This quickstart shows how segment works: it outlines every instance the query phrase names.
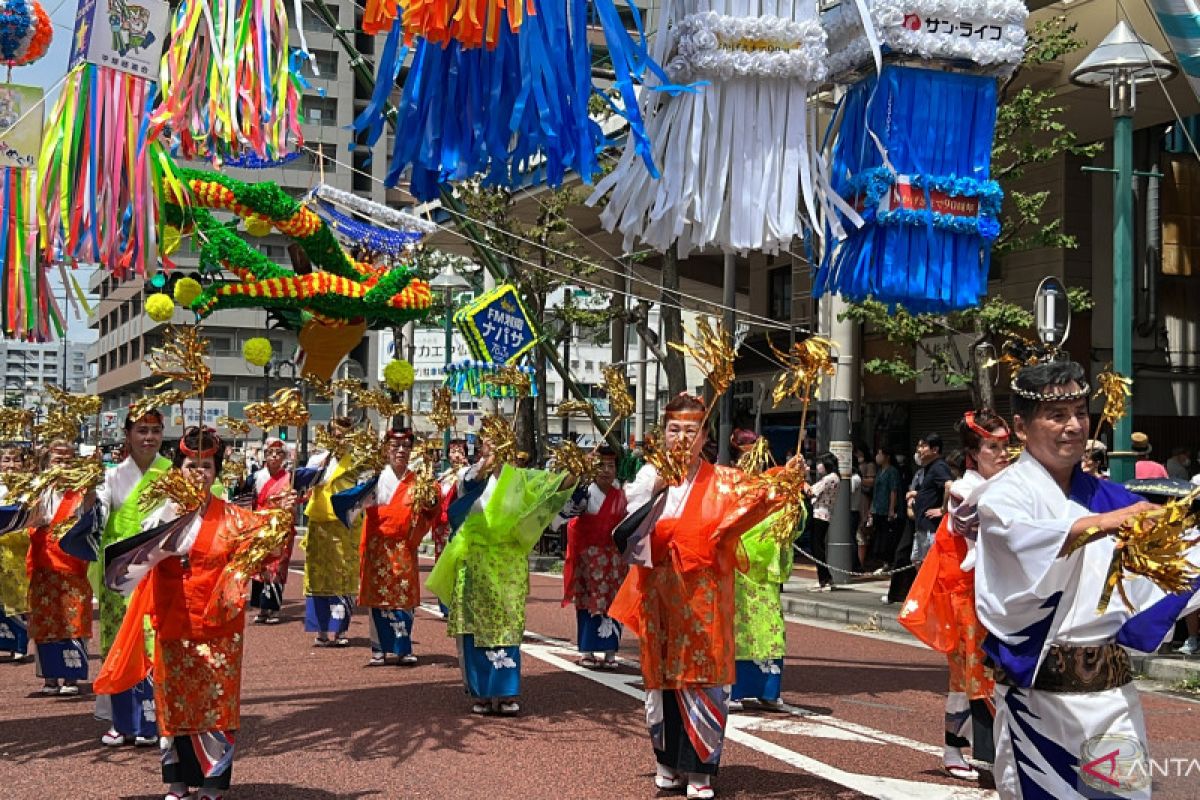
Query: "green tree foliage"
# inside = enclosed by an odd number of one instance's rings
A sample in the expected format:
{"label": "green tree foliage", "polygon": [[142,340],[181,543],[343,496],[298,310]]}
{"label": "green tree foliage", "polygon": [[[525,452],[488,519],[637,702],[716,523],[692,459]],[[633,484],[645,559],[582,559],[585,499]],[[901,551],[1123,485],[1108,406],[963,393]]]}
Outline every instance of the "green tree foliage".
{"label": "green tree foliage", "polygon": [[[586,292],[577,297],[572,288],[582,286],[575,278],[597,283],[595,266],[579,255],[579,238],[571,225],[569,214],[585,197],[581,189],[570,187],[538,192],[533,198],[536,202],[523,204],[519,216],[517,201],[522,191],[514,192],[498,187],[486,187],[477,182],[463,182],[456,187],[470,217],[483,223],[498,256],[506,262],[510,282],[514,284],[524,300],[542,336],[548,339],[559,349],[564,339],[572,333],[586,341],[602,342],[607,340],[614,313],[607,300],[598,301]],[[532,454],[534,463],[539,463],[546,454],[544,443],[537,438],[549,430],[547,395],[541,391],[535,401],[522,404],[523,418],[518,420],[518,434],[522,449]],[[546,386],[546,360],[538,357],[534,361],[538,386]],[[565,302],[550,306],[550,296],[560,289],[565,289]],[[532,218],[526,218],[525,211],[533,211]]]}
{"label": "green tree foliage", "polygon": [[[852,305],[843,315],[883,334],[893,346],[892,356],[865,361],[865,370],[904,383],[935,375],[945,386],[970,390],[975,407],[992,406],[991,383],[982,378],[1006,338],[1029,338],[1034,321],[1031,311],[996,294],[977,308],[950,314],[912,314],[902,307],[891,309],[873,300]],[[1001,89],[992,157],[992,176],[1006,187],[1006,203],[999,236],[993,247],[993,258],[1003,258],[1006,254],[1044,247],[1073,249],[1079,245],[1074,237],[1063,232],[1061,218],[1047,218],[1045,208],[1049,192],[1024,192],[1011,187],[1031,169],[1066,155],[1093,157],[1101,148],[1100,144],[1081,145],[1063,119],[1066,109],[1051,88],[1016,87],[1012,80]],[[1058,60],[1087,44],[1076,36],[1076,27],[1061,16],[1038,22],[1030,35],[1021,69],[1017,74]],[[1089,311],[1093,304],[1088,292],[1074,287],[1068,291],[1073,312]],[[914,356],[919,352],[925,357],[919,369]]]}

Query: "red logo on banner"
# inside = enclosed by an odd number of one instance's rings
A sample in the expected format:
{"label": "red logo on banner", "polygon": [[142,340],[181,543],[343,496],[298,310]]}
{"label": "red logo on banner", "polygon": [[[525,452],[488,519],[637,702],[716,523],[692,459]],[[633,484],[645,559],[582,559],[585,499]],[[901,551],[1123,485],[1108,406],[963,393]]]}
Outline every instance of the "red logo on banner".
{"label": "red logo on banner", "polygon": [[[951,196],[944,192],[932,190],[927,194],[933,212],[957,217],[974,217],[979,215],[979,199],[972,197]],[[912,210],[925,210],[927,197],[924,190],[912,186],[910,182],[898,180],[890,191],[890,208],[900,208]]]}
{"label": "red logo on banner", "polygon": [[905,14],[903,21],[903,27],[911,31],[919,31],[922,27],[922,22],[919,16],[915,14]]}

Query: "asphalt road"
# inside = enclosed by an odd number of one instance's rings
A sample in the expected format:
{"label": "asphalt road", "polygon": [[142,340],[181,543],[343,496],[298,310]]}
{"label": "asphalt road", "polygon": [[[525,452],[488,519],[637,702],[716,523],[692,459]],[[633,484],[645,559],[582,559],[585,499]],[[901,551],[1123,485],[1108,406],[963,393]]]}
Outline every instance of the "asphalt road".
{"label": "asphalt road", "polygon": [[[367,622],[361,611],[351,625],[352,648],[316,649],[302,629],[299,575],[291,576],[285,625],[248,627],[243,683],[242,725],[229,800],[355,800],[359,798],[484,799],[653,798],[653,756],[644,730],[638,677],[633,665],[615,672],[583,670],[566,642],[573,637],[574,612],[559,605],[560,582],[552,576],[533,576],[524,653],[523,713],[514,719],[472,716],[459,677],[453,643],[435,612],[420,610],[414,630],[419,666],[368,668]],[[945,776],[939,771],[946,667],[941,656],[892,636],[789,622],[784,698],[792,706],[789,714],[733,715],[717,787],[721,798],[994,798],[986,780],[976,787]],[[14,800],[102,799],[149,800],[163,796],[156,749],[104,749],[97,741],[105,726],[91,717],[91,695],[75,699],[41,698],[32,664],[0,664],[0,796]],[[1192,800],[1200,795],[1200,763],[1189,769],[1191,758],[1200,758],[1200,703],[1148,692],[1144,698],[1153,757],[1179,759],[1173,774],[1156,778],[1156,799]],[[636,659],[636,642],[626,638],[623,655]]]}

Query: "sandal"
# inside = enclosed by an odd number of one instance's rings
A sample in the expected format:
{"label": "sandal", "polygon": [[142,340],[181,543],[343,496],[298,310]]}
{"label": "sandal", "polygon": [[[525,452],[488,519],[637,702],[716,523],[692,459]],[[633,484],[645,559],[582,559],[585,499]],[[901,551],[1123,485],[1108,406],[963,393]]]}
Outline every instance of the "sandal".
{"label": "sandal", "polygon": [[501,715],[506,716],[516,716],[520,711],[520,704],[516,701],[509,701],[500,703],[498,710]]}
{"label": "sandal", "polygon": [[688,783],[686,794],[688,800],[710,800],[715,797],[715,792],[711,786],[707,784],[700,786]]}
{"label": "sandal", "polygon": [[78,696],[81,691],[77,684],[68,684],[62,686],[59,690],[58,694],[61,696]]}
{"label": "sandal", "polygon": [[268,616],[263,620],[263,624],[270,625],[274,625],[279,624],[283,621],[280,617],[276,616]]}
{"label": "sandal", "polygon": [[371,667],[377,667],[384,666],[386,662],[385,656],[381,654],[377,654],[372,656],[366,666]]}
{"label": "sandal", "polygon": [[312,646],[324,648],[329,647],[334,645],[332,641],[326,638],[319,636],[315,638]]}
{"label": "sandal", "polygon": [[472,713],[480,715],[489,715],[493,714],[493,709],[490,703],[477,702],[472,705],[471,710]]}
{"label": "sandal", "polygon": [[601,665],[603,669],[611,670],[620,669],[620,664],[616,659],[608,660],[607,659],[603,661],[602,660]]}
{"label": "sandal", "polygon": [[402,666],[415,666],[418,662],[418,658],[413,654],[406,654],[399,658],[398,664]]}
{"label": "sandal", "polygon": [[950,776],[961,780],[972,781],[978,781],[980,777],[978,771],[968,765],[962,764],[952,764],[954,765],[943,764],[943,768]]}
{"label": "sandal", "polygon": [[592,656],[588,655],[581,658],[577,661],[577,664],[589,669],[597,667],[600,663]]}
{"label": "sandal", "polygon": [[678,791],[684,789],[686,781],[682,776],[668,777],[660,774],[655,776],[654,781],[656,788],[663,791]]}
{"label": "sandal", "polygon": [[332,646],[342,648],[350,646],[350,640],[344,637],[340,637],[332,641]]}
{"label": "sandal", "polygon": [[60,687],[56,684],[52,685],[46,684],[39,688],[38,693],[47,696],[57,696],[60,692]]}

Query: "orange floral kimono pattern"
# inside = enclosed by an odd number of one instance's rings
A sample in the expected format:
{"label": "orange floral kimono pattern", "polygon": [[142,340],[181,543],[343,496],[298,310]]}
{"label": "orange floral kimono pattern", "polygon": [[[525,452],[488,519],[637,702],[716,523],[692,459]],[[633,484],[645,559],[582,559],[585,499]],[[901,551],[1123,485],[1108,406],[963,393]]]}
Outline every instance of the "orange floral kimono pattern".
{"label": "orange floral kimono pattern", "polygon": [[420,603],[420,592],[417,547],[438,520],[442,511],[440,503],[422,511],[414,510],[410,496],[416,480],[412,473],[407,473],[401,480],[388,504],[368,506],[365,511],[361,544],[359,605],[372,608],[412,610]]}
{"label": "orange floral kimono pattern", "polygon": [[143,678],[150,669],[140,645],[140,627],[127,624],[129,620],[140,620],[143,613],[150,614],[156,634],[153,668],[157,719],[160,735],[165,737],[238,730],[240,722],[240,681],[245,619],[246,581],[226,569],[231,559],[263,522],[254,514],[214,497],[204,512],[197,537],[186,557],[170,556],[156,565],[135,591],[128,606],[139,613],[126,614],[126,620],[95,685],[119,691]]}
{"label": "orange floral kimono pattern", "polygon": [[650,540],[652,567],[633,565],[608,613],[639,636],[642,674],[646,689],[675,689],[719,686],[735,683],[734,591],[733,574],[740,565],[739,548],[742,534],[770,514],[775,508],[763,492],[749,491],[739,484],[745,477],[738,469],[714,466],[702,461],[679,518],[658,520]]}
{"label": "orange floral kimono pattern", "polygon": [[72,639],[88,639],[92,633],[92,608],[93,592],[87,576],[89,563],[64,553],[53,533],[54,527],[76,514],[82,498],[78,492],[70,492],[63,496],[48,523],[31,531],[27,563],[29,578],[29,635],[35,642],[44,643]]}

